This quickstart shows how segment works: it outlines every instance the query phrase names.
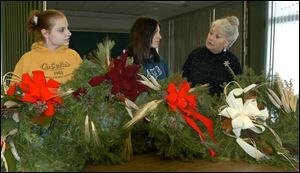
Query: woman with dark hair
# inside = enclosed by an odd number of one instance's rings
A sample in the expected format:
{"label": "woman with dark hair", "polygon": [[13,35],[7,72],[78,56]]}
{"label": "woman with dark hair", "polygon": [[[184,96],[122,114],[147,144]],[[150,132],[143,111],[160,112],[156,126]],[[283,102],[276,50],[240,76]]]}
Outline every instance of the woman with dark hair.
{"label": "woman with dark hair", "polygon": [[141,17],[136,20],[131,29],[129,40],[129,47],[127,53],[128,57],[133,57],[134,63],[143,66],[144,72],[147,76],[152,75],[156,79],[164,79],[168,77],[169,73],[168,68],[165,62],[159,55],[156,50],[159,46],[159,44],[161,39],[159,22],[153,18],[145,17]]}

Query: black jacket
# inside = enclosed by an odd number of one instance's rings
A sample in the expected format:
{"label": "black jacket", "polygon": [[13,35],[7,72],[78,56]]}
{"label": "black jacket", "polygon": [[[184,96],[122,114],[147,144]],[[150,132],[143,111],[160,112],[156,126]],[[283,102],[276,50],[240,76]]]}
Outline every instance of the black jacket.
{"label": "black jacket", "polygon": [[197,84],[204,84],[209,83],[210,87],[210,93],[212,94],[219,93],[223,92],[223,88],[220,86],[225,82],[229,82],[233,80],[233,75],[229,72],[228,68],[223,64],[228,61],[230,67],[236,75],[242,73],[240,63],[238,59],[234,54],[229,51],[223,52],[216,54],[211,53],[206,47],[201,47],[191,52],[183,67],[183,77],[187,77],[188,81],[192,83],[192,86],[195,86]]}

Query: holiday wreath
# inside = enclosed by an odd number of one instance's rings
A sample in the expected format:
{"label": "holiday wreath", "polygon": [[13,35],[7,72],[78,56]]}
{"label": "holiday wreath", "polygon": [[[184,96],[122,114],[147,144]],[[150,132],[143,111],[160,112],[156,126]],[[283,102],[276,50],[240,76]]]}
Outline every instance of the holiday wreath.
{"label": "holiday wreath", "polygon": [[[73,79],[66,84],[62,85],[53,80],[46,81],[41,71],[34,71],[32,79],[27,73],[15,80],[15,75],[9,79],[17,83],[8,87],[4,79],[1,89],[1,169],[5,171],[78,171],[83,169],[86,163],[103,164],[118,164],[130,159],[131,153],[157,152],[161,157],[186,160],[196,158],[215,160],[243,160],[255,163],[265,163],[284,167],[289,170],[293,169],[298,170],[299,142],[299,131],[295,132],[299,127],[299,113],[297,107],[298,98],[293,93],[292,83],[283,83],[277,74],[272,81],[264,75],[255,75],[251,69],[245,68],[243,74],[238,76],[233,75],[235,80],[224,85],[224,93],[218,96],[211,96],[208,92],[208,86],[200,85],[190,89],[189,83],[179,74],[173,74],[165,80],[156,81],[152,76],[145,77],[142,73],[143,69],[132,63],[132,59],[126,56],[126,52],[122,52],[121,56],[111,59],[108,51],[114,46],[114,41],[106,40],[85,58],[79,69],[75,71]],[[230,69],[230,64],[224,64]]]}
{"label": "holiday wreath", "polygon": [[[64,109],[62,96],[71,92],[60,90],[60,83],[51,79],[46,81],[43,71],[33,71],[33,77],[31,78],[28,73],[24,74],[20,78],[12,73],[4,76],[3,85],[1,88],[1,144],[2,148],[1,153],[1,171],[59,171],[63,170],[74,171],[83,169],[84,161],[81,157],[82,153],[76,149],[80,147],[72,140],[72,136],[70,136],[69,119],[72,119],[72,115]],[[8,86],[7,80],[15,80],[15,84]],[[5,78],[11,74],[12,78]]]}

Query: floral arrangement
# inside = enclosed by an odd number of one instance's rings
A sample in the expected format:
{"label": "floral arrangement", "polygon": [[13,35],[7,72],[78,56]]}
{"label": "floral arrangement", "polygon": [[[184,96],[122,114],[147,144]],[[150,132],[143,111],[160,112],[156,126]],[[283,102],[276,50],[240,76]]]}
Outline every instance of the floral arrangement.
{"label": "floral arrangement", "polygon": [[[35,105],[40,104],[38,105],[45,104],[45,110],[41,112],[43,115],[48,116],[53,116],[55,112],[54,108],[55,104],[62,104],[62,100],[61,97],[57,96],[58,94],[58,89],[60,85],[58,82],[52,79],[46,81],[43,71],[33,71],[33,76],[31,79],[28,73],[22,75],[22,79],[20,83],[13,84],[7,91],[7,95],[13,95],[17,94],[17,99],[23,102],[34,103]],[[21,91],[22,92],[16,92],[17,87],[19,87]]]}
{"label": "floral arrangement", "polygon": [[[147,91],[148,87],[138,82],[141,78],[137,75],[140,68],[140,66],[132,64],[124,51],[122,52],[121,56],[112,59],[107,57],[110,53],[97,53],[107,51],[111,47],[112,42],[105,40],[101,46],[92,54],[103,56],[99,57],[94,57],[89,60],[85,59],[80,68],[76,71],[74,77],[78,80],[69,82],[65,87],[78,88],[73,94],[74,98],[67,98],[66,102],[77,118],[72,120],[72,125],[76,134],[74,132],[75,139],[79,142],[86,153],[86,159],[90,160],[94,163],[109,164],[116,164],[129,159],[132,152],[131,133],[121,128],[124,123],[130,119],[130,115],[127,111],[130,106],[134,105],[134,102],[140,93]],[[108,61],[102,61],[99,59],[105,59]],[[101,64],[105,62],[105,65]]]}
{"label": "floral arrangement", "polygon": [[112,84],[112,86],[111,93],[115,95],[118,94],[123,94],[124,96],[129,98],[130,100],[135,101],[140,92],[144,92],[148,90],[148,88],[144,85],[138,82],[140,78],[137,74],[138,70],[141,69],[139,65],[132,64],[130,65],[126,65],[127,60],[127,56],[124,50],[120,58],[115,58],[111,67],[110,67],[108,72],[104,75],[96,76],[89,80],[89,84],[93,87],[100,85],[104,80],[110,80]]}
{"label": "floral arrangement", "polygon": [[[205,137],[197,123],[204,123],[209,130],[210,137],[213,138],[212,127],[212,122],[207,118],[197,112],[195,96],[187,96],[191,102],[186,102],[190,105],[187,109],[183,108],[178,112],[172,112],[167,103],[161,104],[158,98],[166,99],[161,94],[167,90],[166,83],[160,86],[157,81],[153,80],[152,86],[149,86],[142,82],[146,77],[138,74],[140,66],[132,64],[132,59],[128,58],[124,51],[120,57],[112,59],[106,57],[108,53],[101,54],[97,52],[104,52],[111,42],[105,41],[93,55],[103,55],[100,57],[93,57],[89,60],[85,60],[81,66],[75,73],[74,77],[76,80],[72,81],[65,86],[68,88],[79,88],[73,93],[74,99],[70,98],[66,98],[65,103],[77,118],[72,120],[72,126],[76,127],[74,137],[80,143],[87,154],[85,159],[90,160],[94,163],[100,163],[104,164],[119,163],[125,160],[129,160],[131,152],[136,153],[148,152],[154,149],[166,157],[184,159],[198,157],[204,157],[208,153],[204,150],[208,150],[213,157],[214,153],[209,142],[205,143]],[[144,121],[136,122],[136,126],[129,126],[128,122],[135,121],[138,116],[134,116],[138,111]],[[162,91],[149,91],[147,87],[152,87],[153,85],[160,87]],[[182,90],[187,91],[188,83],[186,82]],[[164,127],[159,132],[157,126],[159,124]],[[107,66],[97,62],[108,62]],[[170,99],[171,99],[176,92],[171,92]],[[179,121],[173,126],[172,123],[177,119]],[[107,59],[110,61],[102,61],[97,59]],[[185,128],[189,123],[191,127]],[[155,105],[161,108],[155,109]],[[187,113],[182,114],[179,112],[182,111]],[[170,79],[169,83],[172,83],[172,79]],[[146,103],[151,101],[151,105]],[[173,106],[178,103],[172,103]],[[160,116],[155,116],[159,114],[163,114]],[[190,115],[189,111],[193,111]],[[168,119],[167,123],[164,119]],[[179,127],[175,127],[177,123]],[[200,144],[203,143],[204,147]]]}
{"label": "floral arrangement", "polygon": [[[208,149],[210,156],[214,157],[216,152],[206,142],[206,138],[200,127],[204,125],[207,130],[208,135],[214,143],[217,143],[214,137],[213,130],[213,122],[208,118],[198,112],[195,93],[191,93],[192,90],[197,91],[197,89],[191,89],[188,82],[177,75],[170,78],[169,84],[165,83],[163,87],[151,75],[149,79],[141,74],[140,76],[144,79],[139,81],[155,91],[147,95],[148,99],[142,97],[141,100],[148,101],[141,106],[131,120],[125,124],[124,128],[132,128],[136,133],[140,132],[143,127],[143,125],[132,126],[141,120],[146,118],[148,127],[147,131],[148,135],[148,140],[152,141],[154,147],[162,157],[186,159],[199,158],[206,156],[205,149]],[[179,83],[181,85],[177,91],[176,87]],[[133,139],[136,135],[132,135]],[[136,151],[140,153],[144,151]],[[134,150],[136,145],[133,145]],[[140,138],[135,140],[141,140]]]}
{"label": "floral arrangement", "polygon": [[[63,111],[63,105],[62,96],[67,95],[73,91],[66,91],[64,92],[60,90],[60,83],[52,79],[46,80],[43,71],[32,71],[32,77],[27,73],[19,77],[11,73],[7,73],[14,75],[9,79],[6,74],[3,79],[3,84],[1,92],[1,144],[2,148],[1,153],[1,169],[4,171],[28,171],[71,170],[78,169],[78,166],[83,168],[83,162],[74,162],[67,165],[63,163],[69,162],[75,158],[80,158],[79,153],[76,149],[76,145],[70,145],[70,140],[66,140],[68,130],[67,125],[64,121],[66,118]],[[55,162],[50,164],[44,162],[48,159],[55,159]],[[14,80],[15,83],[10,86],[7,84],[9,80]],[[52,145],[57,145],[58,147],[53,148]],[[61,153],[56,152],[61,151]]]}
{"label": "floral arrangement", "polygon": [[[258,85],[252,84],[243,89],[239,86],[240,87],[235,89],[231,90],[227,96],[226,94],[226,101],[228,105],[226,108],[222,109],[219,115],[224,116],[231,119],[231,123],[232,131],[236,137],[236,141],[244,151],[250,155],[258,160],[268,157],[262,153],[254,147],[248,144],[245,140],[241,138],[241,130],[246,129],[252,130],[253,132],[258,134],[262,133],[265,129],[264,124],[269,115],[267,109],[259,110],[256,98],[249,98],[245,99],[237,97],[250,91]],[[226,91],[227,86],[232,83],[228,83],[225,88]],[[275,133],[274,136],[278,137]],[[225,129],[228,131],[231,129]],[[234,82],[235,83],[238,85],[238,83]]]}
{"label": "floral arrangement", "polygon": [[[178,74],[173,74],[165,80],[156,81],[152,76],[145,77],[141,72],[140,66],[134,65],[131,58],[123,51],[120,57],[110,58],[110,50],[115,43],[107,39],[102,43],[97,44],[98,49],[93,51],[83,61],[80,67],[75,71],[73,80],[62,85],[51,79],[47,81],[42,71],[34,71],[32,77],[26,73],[21,77],[13,76],[9,79],[15,83],[9,87],[5,79],[1,88],[1,171],[78,171],[83,170],[85,164],[119,164],[130,159],[131,154],[150,152],[155,152],[165,158],[187,160],[197,158],[212,160],[242,160],[254,163],[263,163],[280,166],[290,170],[298,170],[299,142],[299,133],[295,133],[295,129],[299,129],[297,103],[298,97],[293,94],[292,83],[283,82],[277,75],[271,83],[264,74],[256,76],[251,69],[246,68],[241,76],[234,76],[235,81],[224,85],[224,94],[212,96],[208,94],[208,88],[205,84],[191,88],[188,82]],[[229,64],[225,64],[230,72]]]}
{"label": "floral arrangement", "polygon": [[[218,124],[219,130],[217,130],[217,138],[220,139],[220,145],[227,150],[221,150],[221,156],[223,157],[237,160],[238,159],[250,161],[254,158],[257,162],[270,164],[284,167],[287,169],[294,169],[298,170],[297,166],[298,162],[294,157],[297,152],[293,153],[285,147],[285,143],[292,140],[294,143],[289,143],[290,146],[297,147],[299,144],[295,141],[298,138],[296,133],[291,134],[292,128],[298,128],[297,117],[295,116],[296,112],[289,108],[290,112],[286,111],[288,105],[295,108],[295,100],[297,100],[294,95],[290,92],[290,96],[288,100],[292,100],[292,104],[286,103],[286,106],[284,106],[275,92],[277,85],[271,85],[263,74],[259,76],[254,74],[252,70],[246,68],[244,74],[239,76],[235,76],[236,80],[229,83],[224,87],[224,94],[222,98],[219,102],[213,109],[218,110],[217,114],[221,116],[221,120],[216,118],[215,120]],[[281,89],[280,93],[285,93],[281,83],[277,81]],[[285,129],[281,127],[285,125]],[[290,132],[287,131],[289,128]]]}

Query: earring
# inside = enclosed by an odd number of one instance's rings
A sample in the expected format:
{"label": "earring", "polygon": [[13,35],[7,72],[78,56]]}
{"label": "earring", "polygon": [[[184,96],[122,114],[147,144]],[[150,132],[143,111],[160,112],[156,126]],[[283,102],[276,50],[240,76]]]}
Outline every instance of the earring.
{"label": "earring", "polygon": [[228,50],[225,48],[224,47],[223,52],[226,52]]}

